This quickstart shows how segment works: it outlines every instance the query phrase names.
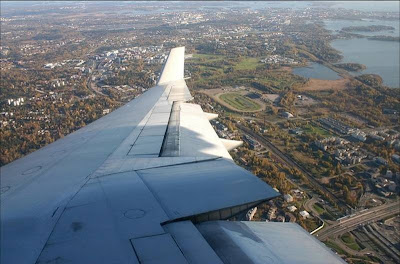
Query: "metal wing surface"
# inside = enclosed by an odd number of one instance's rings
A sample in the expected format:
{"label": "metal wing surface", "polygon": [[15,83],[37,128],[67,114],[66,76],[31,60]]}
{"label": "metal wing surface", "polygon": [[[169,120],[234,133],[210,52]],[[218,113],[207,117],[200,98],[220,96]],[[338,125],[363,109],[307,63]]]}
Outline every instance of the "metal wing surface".
{"label": "metal wing surface", "polygon": [[[212,232],[200,223],[207,223],[221,234],[221,229],[230,227],[216,224],[280,194],[250,173],[234,164],[228,151],[241,143],[219,139],[209,122],[215,115],[204,113],[199,105],[188,103],[192,98],[184,79],[184,46],[171,50],[157,85],[129,103],[83,128],[25,157],[15,161],[1,168],[1,263],[235,263],[222,255],[226,251],[213,249],[219,243],[212,243]],[[253,232],[262,232],[266,237],[267,228],[253,228]],[[281,258],[276,258],[277,263],[290,263]],[[326,254],[337,262],[341,261],[331,254]],[[251,251],[241,250],[241,256]],[[249,258],[249,263],[258,263]],[[253,250],[262,249],[261,245]],[[263,246],[269,246],[264,240]]]}

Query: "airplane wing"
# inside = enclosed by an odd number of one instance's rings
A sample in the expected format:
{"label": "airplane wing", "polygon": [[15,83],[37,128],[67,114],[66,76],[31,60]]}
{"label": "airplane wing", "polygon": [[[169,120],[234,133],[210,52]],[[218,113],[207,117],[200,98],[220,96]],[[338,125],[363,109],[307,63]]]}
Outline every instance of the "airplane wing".
{"label": "airplane wing", "polygon": [[[199,105],[188,103],[192,98],[184,80],[184,46],[171,50],[157,85],[129,103],[81,129],[31,154],[1,168],[1,263],[247,263],[265,263],[265,259],[273,263],[292,263],[293,257],[285,257],[284,243],[294,248],[291,252],[304,256],[299,263],[341,263],[340,259],[294,224],[280,225],[274,223],[232,222],[222,221],[280,195],[269,186],[247,171],[235,165],[228,151],[241,143],[219,139],[209,122],[215,115],[204,113]],[[226,257],[232,254],[238,258]]]}

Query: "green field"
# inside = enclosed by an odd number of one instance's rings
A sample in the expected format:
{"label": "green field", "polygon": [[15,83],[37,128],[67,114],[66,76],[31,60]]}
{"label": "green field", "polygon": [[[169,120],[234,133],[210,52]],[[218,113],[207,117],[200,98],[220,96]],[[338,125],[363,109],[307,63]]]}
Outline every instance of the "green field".
{"label": "green field", "polygon": [[345,234],[341,236],[341,240],[350,248],[358,251],[362,249],[356,241],[352,234],[348,233],[345,233]]}
{"label": "green field", "polygon": [[341,247],[332,241],[328,240],[329,241],[324,242],[328,247],[332,248],[339,254],[345,255],[346,253]]}
{"label": "green field", "polygon": [[256,111],[262,108],[261,107],[258,103],[257,103],[246,97],[240,94],[236,93],[226,93],[219,96],[219,98],[224,102],[230,105],[231,107],[240,111]]}
{"label": "green field", "polygon": [[315,126],[311,124],[309,124],[305,126],[304,125],[303,129],[305,133],[310,134],[319,135],[323,137],[330,137],[334,135],[331,133],[319,127]]}
{"label": "green field", "polygon": [[248,58],[243,58],[234,66],[235,70],[252,70],[256,69],[257,65],[258,66],[262,64],[258,61],[260,60],[259,58],[255,58],[247,57]]}
{"label": "green field", "polygon": [[206,54],[193,54],[193,59],[197,60],[201,59],[208,63],[211,62],[221,60],[225,58],[226,57],[222,55]]}
{"label": "green field", "polygon": [[317,212],[320,216],[323,212],[324,213],[325,210],[320,206],[321,205],[317,203],[313,205],[313,207]]}
{"label": "green field", "polygon": [[[234,68],[236,70],[253,70],[257,68],[255,67],[262,65],[260,62],[260,58],[244,57],[242,57],[235,63]],[[232,59],[230,59],[226,56],[222,55],[206,54],[193,54],[193,58],[195,62],[206,63],[208,64],[222,61],[223,60],[231,61],[232,63]],[[225,68],[226,66],[222,67]]]}
{"label": "green field", "polygon": [[261,57],[255,57],[239,56],[215,54],[206,54],[198,53],[188,60],[188,64],[193,68],[193,85],[205,89],[209,89],[216,86],[216,87],[239,85],[250,85],[264,92],[266,91],[272,93],[279,92],[283,90],[289,90],[290,88],[294,88],[304,83],[305,79],[299,76],[294,75],[287,71],[265,71],[266,67],[263,63],[260,62]]}

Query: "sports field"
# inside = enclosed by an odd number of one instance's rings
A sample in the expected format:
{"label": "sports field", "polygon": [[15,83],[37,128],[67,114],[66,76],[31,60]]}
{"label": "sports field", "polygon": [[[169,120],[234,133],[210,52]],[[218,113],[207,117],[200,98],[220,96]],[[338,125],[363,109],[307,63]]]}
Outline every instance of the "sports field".
{"label": "sports field", "polygon": [[231,106],[231,107],[240,111],[256,111],[262,108],[261,107],[258,103],[257,103],[250,99],[238,93],[224,93],[219,96],[220,99],[227,104]]}
{"label": "sports field", "polygon": [[334,135],[322,128],[309,124],[305,126],[304,125],[303,129],[305,133],[310,134],[319,135],[323,137],[329,137],[334,136]]}

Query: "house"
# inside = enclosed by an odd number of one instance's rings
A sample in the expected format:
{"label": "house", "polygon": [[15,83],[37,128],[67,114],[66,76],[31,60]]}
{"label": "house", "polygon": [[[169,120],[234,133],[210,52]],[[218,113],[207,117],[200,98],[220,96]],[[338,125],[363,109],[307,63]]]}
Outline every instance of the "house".
{"label": "house", "polygon": [[288,206],[287,209],[291,212],[295,212],[297,209],[298,208],[292,205],[290,206]]}

